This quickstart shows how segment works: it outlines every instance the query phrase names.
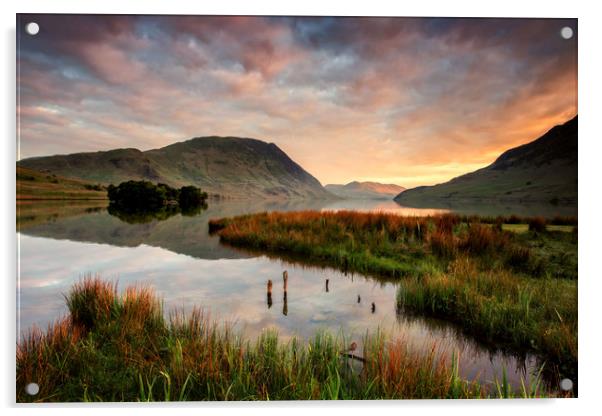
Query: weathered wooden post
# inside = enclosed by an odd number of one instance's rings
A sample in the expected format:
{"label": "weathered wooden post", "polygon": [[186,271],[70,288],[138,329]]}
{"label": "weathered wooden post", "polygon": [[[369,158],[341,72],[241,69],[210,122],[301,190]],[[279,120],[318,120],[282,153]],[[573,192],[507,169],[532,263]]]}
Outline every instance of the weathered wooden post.
{"label": "weathered wooden post", "polygon": [[328,292],[329,292],[329,279],[326,279],[325,286],[325,291]]}
{"label": "weathered wooden post", "polygon": [[273,285],[271,280],[268,280],[267,285],[267,301],[268,309],[271,308],[273,302],[272,301],[272,287]]}
{"label": "weathered wooden post", "polygon": [[357,303],[359,304],[361,302],[361,298],[359,294],[357,297]]}
{"label": "weathered wooden post", "polygon": [[287,293],[285,290],[283,297],[283,312],[282,310],[283,315],[287,316],[288,314],[287,294]]}
{"label": "weathered wooden post", "polygon": [[374,313],[375,313],[375,304],[376,303],[372,302],[371,307],[371,312]]}
{"label": "weathered wooden post", "polygon": [[282,310],[283,315],[287,316],[288,312],[287,296],[288,278],[288,272],[285,270],[283,273],[283,312]]}

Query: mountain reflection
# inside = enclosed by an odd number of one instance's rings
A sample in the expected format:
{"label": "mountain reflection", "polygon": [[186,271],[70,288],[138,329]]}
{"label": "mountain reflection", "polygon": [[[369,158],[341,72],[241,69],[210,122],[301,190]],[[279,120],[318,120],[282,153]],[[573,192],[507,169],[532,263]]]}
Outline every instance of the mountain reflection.
{"label": "mountain reflection", "polygon": [[107,212],[112,215],[129,224],[142,224],[151,222],[155,220],[159,221],[163,221],[178,214],[185,216],[192,217],[200,214],[209,207],[205,204],[195,207],[190,207],[183,209],[176,205],[166,205],[160,209],[149,210],[133,209],[125,209],[116,205],[111,203],[107,208]]}
{"label": "mountain reflection", "polygon": [[263,201],[259,202],[247,201],[209,201],[209,205],[198,210],[181,212],[176,207],[163,209],[158,212],[125,212],[108,205],[106,201],[93,201],[86,203],[53,203],[36,202],[32,204],[19,204],[17,208],[18,213],[17,228],[19,232],[26,235],[73,241],[106,244],[121,247],[136,247],[143,245],[163,248],[175,253],[188,255],[200,259],[234,259],[255,257],[255,255],[234,249],[220,244],[218,236],[210,236],[208,232],[208,219],[239,215],[248,213],[270,211],[286,211],[306,209],[322,209],[329,201]]}

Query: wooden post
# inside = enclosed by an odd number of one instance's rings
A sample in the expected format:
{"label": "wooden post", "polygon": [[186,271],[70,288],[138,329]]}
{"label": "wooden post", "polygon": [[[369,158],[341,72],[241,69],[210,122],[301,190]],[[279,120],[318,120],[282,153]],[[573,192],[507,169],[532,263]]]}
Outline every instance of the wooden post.
{"label": "wooden post", "polygon": [[267,301],[268,309],[271,308],[273,302],[272,301],[272,285],[273,285],[271,280],[268,280],[267,285]]}
{"label": "wooden post", "polygon": [[288,276],[288,272],[285,270],[283,273],[283,286],[285,294],[287,292]]}
{"label": "wooden post", "polygon": [[285,270],[283,273],[283,309],[282,311],[283,315],[287,316],[288,312],[287,296],[288,278],[288,272]]}
{"label": "wooden post", "polygon": [[359,294],[357,297],[357,303],[359,304],[361,302],[361,298]]}
{"label": "wooden post", "polygon": [[283,312],[282,310],[283,315],[287,316],[288,314],[287,294],[287,293],[285,290],[283,298]]}
{"label": "wooden post", "polygon": [[327,292],[329,292],[329,279],[326,279],[325,286],[326,293]]}
{"label": "wooden post", "polygon": [[372,313],[375,313],[375,303],[373,302],[372,301],[371,308]]}

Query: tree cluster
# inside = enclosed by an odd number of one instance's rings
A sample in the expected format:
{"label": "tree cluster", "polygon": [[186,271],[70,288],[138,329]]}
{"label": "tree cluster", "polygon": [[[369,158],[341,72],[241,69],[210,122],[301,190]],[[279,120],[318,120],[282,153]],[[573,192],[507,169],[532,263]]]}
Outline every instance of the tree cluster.
{"label": "tree cluster", "polygon": [[193,210],[204,205],[207,198],[207,193],[203,192],[199,188],[192,186],[185,186],[179,189],[175,188],[163,183],[154,184],[148,181],[137,181],[131,180],[123,183],[116,186],[111,184],[107,189],[109,199],[114,206],[118,208],[134,211],[148,211],[159,210],[166,206],[171,206],[178,205],[181,210],[186,211]]}

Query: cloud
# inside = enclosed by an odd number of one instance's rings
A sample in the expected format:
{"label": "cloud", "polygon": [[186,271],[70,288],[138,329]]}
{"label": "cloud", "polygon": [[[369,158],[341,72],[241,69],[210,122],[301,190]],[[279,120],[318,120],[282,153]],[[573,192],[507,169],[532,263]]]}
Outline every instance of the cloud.
{"label": "cloud", "polygon": [[37,20],[42,30],[35,38],[19,32],[19,102],[21,157],[125,147],[148,149],[201,135],[232,135],[273,141],[325,184],[372,178],[404,178],[403,187],[440,182],[491,162],[500,152],[533,139],[577,113],[577,39],[565,40],[558,34],[563,26],[571,26],[577,34],[576,19],[341,18],[224,16],[149,16],[19,15],[20,23]]}

